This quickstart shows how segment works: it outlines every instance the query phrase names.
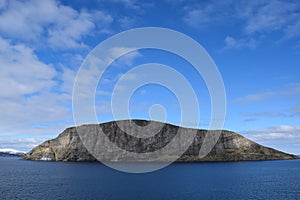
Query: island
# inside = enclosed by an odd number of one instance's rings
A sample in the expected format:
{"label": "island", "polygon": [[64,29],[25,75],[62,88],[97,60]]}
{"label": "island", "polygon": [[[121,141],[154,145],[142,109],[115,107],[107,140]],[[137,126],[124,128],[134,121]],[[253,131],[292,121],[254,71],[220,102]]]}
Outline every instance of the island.
{"label": "island", "polygon": [[[220,161],[245,161],[268,160],[274,160],[295,159],[299,158],[298,156],[286,153],[270,148],[263,146],[252,141],[235,132],[224,130],[221,131],[221,135],[209,154],[202,158],[198,156],[200,150],[208,130],[200,129],[194,129],[192,130],[196,130],[196,135],[190,146],[188,148],[176,162],[197,162]],[[58,137],[44,142],[24,155],[21,159],[26,160],[61,161],[98,161],[86,148],[78,134],[76,127],[71,127],[64,130]],[[100,127],[111,142],[113,142],[121,148],[134,152],[150,152],[165,146],[170,142],[177,133],[178,129],[181,128],[183,134],[191,129],[177,126],[167,123],[155,122],[157,126],[161,126],[161,130],[153,136],[146,138],[138,138],[128,134],[120,129],[116,121],[112,121],[107,123],[97,124],[88,124],[80,126],[85,128],[88,131],[93,130],[97,127]],[[118,123],[134,123],[140,126],[145,126],[150,123],[150,121],[144,120],[123,120]],[[120,161],[131,161],[129,160],[122,160],[122,155],[117,155],[106,158],[106,161],[111,161],[115,162]],[[163,162],[168,160],[163,155],[156,157],[155,161]],[[97,140],[97,138],[90,138],[93,140]],[[145,160],[149,162],[154,160]]]}

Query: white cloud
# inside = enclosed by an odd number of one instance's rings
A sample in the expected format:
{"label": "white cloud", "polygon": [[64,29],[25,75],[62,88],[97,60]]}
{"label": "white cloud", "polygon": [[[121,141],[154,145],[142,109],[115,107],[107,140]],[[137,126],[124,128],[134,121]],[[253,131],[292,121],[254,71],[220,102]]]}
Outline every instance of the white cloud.
{"label": "white cloud", "polygon": [[[34,51],[30,48],[18,43],[13,43],[0,37],[0,87],[1,91],[0,96],[0,135],[49,134],[56,134],[59,130],[67,125],[72,118],[71,109],[71,98],[70,93],[63,92],[69,90],[67,86],[68,82],[72,82],[70,72],[65,70],[63,75],[60,75],[52,65],[48,65],[39,60]],[[56,78],[62,76],[63,85],[62,91],[58,90],[59,82]],[[49,124],[45,127],[36,129],[35,126],[44,123]]]}
{"label": "white cloud", "polygon": [[29,150],[45,141],[50,138],[0,138],[0,148],[11,148],[19,150],[28,152]]}
{"label": "white cloud", "polygon": [[255,140],[272,140],[283,139],[281,140],[288,139],[296,139],[300,141],[300,126],[280,125],[282,126],[276,126],[263,129],[253,130],[248,130],[243,133],[247,135],[247,136]]}
{"label": "white cloud", "polygon": [[300,135],[300,126],[282,125],[280,126],[276,126],[265,128],[253,130],[242,131],[241,133],[246,137],[260,144],[280,150],[286,152],[299,155]]}
{"label": "white cloud", "polygon": [[[29,140],[19,139],[13,139],[13,137],[22,137],[30,135],[34,135],[37,137],[42,137],[46,135],[56,135],[68,126],[73,126],[72,103],[72,96],[73,84],[77,73],[76,69],[79,62],[83,59],[80,55],[76,54],[68,64],[60,64],[65,57],[71,57],[71,55],[62,54],[62,57],[55,61],[57,64],[46,64],[45,60],[51,63],[51,53],[44,60],[38,57],[39,50],[45,45],[50,48],[58,50],[71,48],[72,50],[86,46],[84,38],[92,34],[105,33],[109,32],[109,26],[113,20],[111,16],[99,10],[76,10],[68,6],[64,6],[60,2],[53,0],[47,0],[43,1],[35,0],[24,1],[18,0],[6,1],[0,0],[0,88],[0,146],[6,144],[6,147],[15,148],[22,147],[31,148],[38,143],[31,141],[29,145]],[[101,67],[102,61],[94,59],[91,68],[85,71],[87,85],[93,77],[98,78],[101,71]],[[137,51],[121,58],[118,62],[129,65],[135,57],[139,55]],[[108,54],[107,60],[111,60],[114,55],[128,49],[120,47],[111,50]],[[101,111],[108,109],[102,104]],[[9,138],[5,139],[1,138],[4,136]],[[70,54],[75,55],[71,50]]]}
{"label": "white cloud", "polygon": [[52,29],[53,30],[48,30],[48,34],[49,38],[48,41],[51,46],[55,48],[61,48],[59,49],[68,48],[78,48],[85,47],[85,45],[82,41],[83,36],[89,35],[95,29],[96,25],[95,23],[98,21],[103,24],[100,28],[102,28],[109,24],[113,21],[111,17],[106,15],[100,11],[89,13],[84,10],[74,16],[70,16],[70,19],[66,19],[66,22],[57,24],[57,27]]}
{"label": "white cloud", "polygon": [[249,39],[236,39],[232,37],[228,36],[225,39],[225,49],[235,49],[248,48],[252,49],[256,47],[256,45],[257,45],[255,40],[251,38]]}
{"label": "white cloud", "polygon": [[[70,121],[72,121],[71,104],[71,100],[68,95],[58,94],[47,92],[38,95],[25,98],[21,98],[14,100],[9,100],[1,99],[0,110],[1,108],[0,119],[0,135],[14,135],[37,134],[57,134],[60,129],[65,127],[71,124]],[[41,124],[45,124],[45,127],[39,127]]]}
{"label": "white cloud", "polygon": [[[85,45],[82,41],[83,37],[91,33],[96,27],[105,29],[113,20],[111,16],[107,15],[100,11],[92,11],[88,12],[84,10],[77,11],[70,7],[62,5],[60,2],[53,0],[46,0],[42,1],[36,0],[24,1],[13,0],[9,1],[6,1],[6,9],[3,9],[0,15],[0,33],[6,37],[29,42],[38,41],[40,45],[50,45],[50,47],[63,49],[84,47]],[[40,44],[44,39],[44,43]]]}
{"label": "white cloud", "polygon": [[269,146],[286,152],[297,154],[299,154],[300,136],[300,126],[282,125],[281,126],[277,126],[260,129],[242,131],[241,133],[250,139],[263,145]]}
{"label": "white cloud", "polygon": [[47,65],[40,61],[34,53],[33,49],[32,49],[21,44],[11,44],[10,41],[0,38],[0,71],[1,69],[0,78],[0,90],[1,88],[0,98],[14,98],[19,97],[23,95],[32,94],[44,89],[50,88],[56,84],[53,79],[57,74],[51,65]]}

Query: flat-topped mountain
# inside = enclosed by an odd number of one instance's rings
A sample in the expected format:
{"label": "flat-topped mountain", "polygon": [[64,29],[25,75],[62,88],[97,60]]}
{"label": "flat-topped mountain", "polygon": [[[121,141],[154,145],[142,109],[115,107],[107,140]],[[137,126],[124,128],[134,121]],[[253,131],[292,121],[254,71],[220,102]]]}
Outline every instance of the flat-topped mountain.
{"label": "flat-topped mountain", "polygon": [[[100,128],[110,141],[117,145],[120,149],[125,149],[129,152],[143,153],[148,152],[153,152],[167,145],[173,139],[180,129],[182,135],[188,134],[190,130],[196,131],[196,135],[191,144],[177,162],[190,162],[213,161],[236,161],[259,160],[270,160],[293,159],[297,159],[297,156],[289,154],[270,148],[258,144],[236,133],[222,129],[219,139],[212,149],[209,154],[201,159],[198,155],[208,130],[184,128],[159,122],[155,122],[155,126],[160,126],[159,131],[152,136],[143,138],[130,135],[120,129],[116,121],[106,122],[108,123],[84,125],[77,127],[66,128],[59,136],[54,139],[46,141],[40,145],[34,148],[28,153],[23,156],[22,159],[29,160],[67,161],[96,161],[95,157],[88,151],[78,134],[78,127],[87,132],[91,132]],[[120,161],[133,161],[120,154],[105,154],[105,152],[100,152],[101,160],[117,162]],[[142,127],[147,125],[150,121],[142,120],[125,120],[117,122],[128,123],[134,123]],[[141,159],[141,161],[156,161],[161,162],[168,161],[169,157],[165,155],[160,155],[152,159]],[[91,134],[88,139],[98,145],[107,145],[102,141],[95,134]]]}

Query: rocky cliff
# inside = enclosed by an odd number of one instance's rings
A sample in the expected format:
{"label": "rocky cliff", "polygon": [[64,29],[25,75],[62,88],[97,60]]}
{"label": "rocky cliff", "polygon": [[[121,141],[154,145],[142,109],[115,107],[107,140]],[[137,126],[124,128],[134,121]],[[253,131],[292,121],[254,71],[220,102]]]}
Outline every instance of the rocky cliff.
{"label": "rocky cliff", "polygon": [[[223,130],[217,142],[208,155],[202,158],[198,156],[201,146],[207,133],[207,130],[198,130],[192,129],[196,131],[196,136],[191,144],[182,156],[176,162],[222,161],[235,161],[258,160],[268,160],[291,159],[299,158],[297,156],[278,151],[274,149],[262,146],[234,132]],[[71,127],[62,132],[57,138],[46,141],[33,149],[22,157],[22,159],[29,160],[67,161],[96,161],[95,157],[89,153],[78,134],[76,127]],[[109,140],[122,149],[125,149],[129,152],[143,153],[148,152],[153,152],[167,145],[175,136],[180,127],[169,124],[163,124],[156,121],[157,126],[161,126],[160,131],[153,136],[145,138],[138,138],[127,134],[119,128],[116,122],[109,122],[97,125],[83,125],[84,130],[88,131],[93,130],[97,127],[101,128]],[[102,158],[106,161],[132,161],[130,160],[124,160],[124,156],[120,155],[109,155],[103,154]],[[157,161],[161,162],[168,161],[169,158],[164,155],[159,155],[154,159],[147,160],[147,158],[140,160],[143,161]],[[140,120],[129,120],[122,123],[129,123],[133,122],[140,126],[146,126],[150,121]],[[97,145],[106,145],[98,141],[96,137],[91,135],[91,141],[97,142]],[[183,135],[188,133],[189,128],[181,128]]]}

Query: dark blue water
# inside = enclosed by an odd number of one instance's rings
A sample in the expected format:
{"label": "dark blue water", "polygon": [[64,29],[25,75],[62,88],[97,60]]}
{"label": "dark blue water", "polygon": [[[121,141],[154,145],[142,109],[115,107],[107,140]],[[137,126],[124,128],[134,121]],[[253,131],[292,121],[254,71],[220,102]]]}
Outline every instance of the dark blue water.
{"label": "dark blue water", "polygon": [[75,163],[20,161],[16,158],[0,158],[0,199],[101,199],[212,199],[300,199],[300,160],[280,161],[245,162],[225,163],[209,163],[173,164],[168,167],[158,171],[146,174],[130,174],[119,172],[97,163]]}

